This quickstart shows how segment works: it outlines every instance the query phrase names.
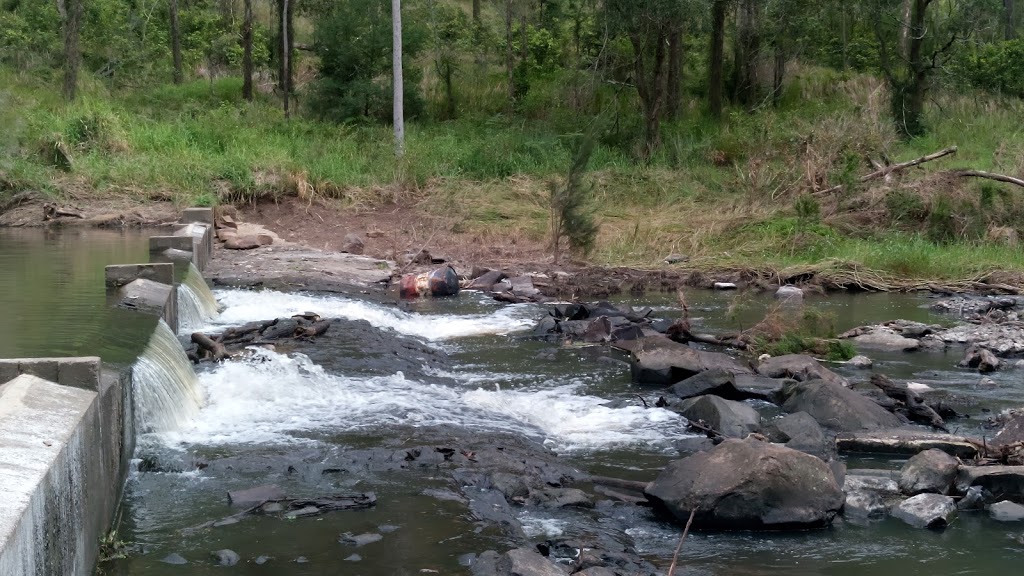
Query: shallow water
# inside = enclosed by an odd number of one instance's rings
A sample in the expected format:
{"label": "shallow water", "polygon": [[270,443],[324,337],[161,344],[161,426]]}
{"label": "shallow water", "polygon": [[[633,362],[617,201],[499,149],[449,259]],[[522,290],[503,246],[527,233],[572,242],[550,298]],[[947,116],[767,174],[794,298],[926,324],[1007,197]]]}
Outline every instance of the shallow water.
{"label": "shallow water", "polygon": [[[229,547],[242,555],[245,574],[416,574],[428,569],[443,574],[468,574],[459,561],[463,555],[513,546],[504,534],[480,529],[460,505],[420,494],[425,488],[452,489],[443,475],[429,471],[326,473],[341,449],[429,444],[440,426],[456,437],[501,438],[506,432],[540,441],[577,467],[595,473],[640,480],[651,480],[673,455],[672,440],[686,434],[679,419],[665,410],[643,408],[637,394],[653,399],[660,392],[633,386],[622,354],[602,347],[564,347],[525,339],[522,331],[544,312],[540,306],[502,306],[468,292],[456,300],[424,302],[402,307],[332,296],[221,291],[216,294],[226,309],[215,322],[221,326],[305,311],[370,322],[395,338],[408,337],[422,342],[423,366],[402,372],[357,365],[343,354],[318,354],[319,363],[295,351],[260,351],[247,361],[201,370],[204,407],[189,425],[144,439],[140,455],[159,462],[162,470],[136,473],[129,484],[121,537],[141,544],[142,553],[109,565],[106,573],[139,575],[220,573],[208,551]],[[915,530],[891,519],[860,527],[839,521],[830,530],[790,534],[690,534],[676,574],[713,575],[847,575],[979,574],[1010,573],[1024,557],[1024,546],[1012,540],[1024,527],[997,524],[978,514],[966,514],[943,533]],[[679,529],[634,506],[610,505],[599,512],[529,510],[518,518],[534,542],[557,536],[606,537],[632,547],[665,569],[678,540]],[[185,529],[235,513],[226,503],[225,491],[274,482],[294,496],[373,490],[380,500],[376,508],[290,521],[253,517],[237,524],[192,532]],[[958,425],[979,429],[984,408],[1024,403],[1018,372],[1001,373],[997,390],[970,389],[977,376],[954,368],[958,354],[880,354],[868,351],[879,371],[898,377],[925,380],[960,396],[974,417]],[[836,311],[838,329],[897,317],[938,323],[949,319],[929,313],[926,298],[903,295],[856,295],[815,302]],[[689,299],[695,326],[710,332],[735,329],[729,316],[732,295],[694,292]],[[356,549],[337,542],[340,533],[376,532],[381,525],[398,525],[379,542]],[[659,306],[659,314],[674,314],[671,299],[654,297],[641,302]],[[753,319],[772,300],[758,297],[744,313]],[[900,461],[861,459],[856,466],[899,467]],[[184,568],[160,562],[172,552],[190,561]],[[426,355],[431,350],[448,357],[442,367]],[[253,563],[260,554],[275,557],[264,566]],[[838,369],[855,380],[869,374]]]}

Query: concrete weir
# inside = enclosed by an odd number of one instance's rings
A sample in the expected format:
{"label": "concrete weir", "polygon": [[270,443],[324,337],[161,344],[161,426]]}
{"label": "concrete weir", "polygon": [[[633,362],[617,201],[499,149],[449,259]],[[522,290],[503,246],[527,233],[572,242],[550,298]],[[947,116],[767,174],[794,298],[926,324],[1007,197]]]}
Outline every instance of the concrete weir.
{"label": "concrete weir", "polygon": [[[0,359],[0,576],[87,576],[94,573],[102,538],[112,527],[135,445],[133,369],[118,371],[105,369],[99,357]],[[161,317],[175,332],[177,328],[177,288],[193,264],[201,272],[211,257],[213,212],[208,209],[186,209],[181,227],[172,235],[151,238],[151,259],[159,262],[106,267],[107,304]]]}

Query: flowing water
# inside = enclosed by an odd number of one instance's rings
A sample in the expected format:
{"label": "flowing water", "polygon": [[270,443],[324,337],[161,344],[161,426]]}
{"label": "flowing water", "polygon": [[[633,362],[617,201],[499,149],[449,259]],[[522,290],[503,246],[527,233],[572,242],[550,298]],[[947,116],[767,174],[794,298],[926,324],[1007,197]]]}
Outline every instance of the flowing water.
{"label": "flowing water", "polygon": [[183,281],[177,288],[179,332],[187,334],[206,325],[216,317],[219,312],[219,306],[211,290],[194,264],[190,262],[188,272]]}
{"label": "flowing water", "polygon": [[[349,321],[349,332],[304,348],[253,351],[245,360],[203,367],[197,377],[205,402],[194,418],[154,435],[160,442],[146,445],[141,455],[152,468],[134,475],[128,488],[122,537],[141,543],[144,553],[110,565],[107,573],[141,575],[218,573],[208,551],[227,547],[239,552],[251,574],[415,574],[425,570],[443,574],[469,574],[459,561],[462,555],[511,545],[504,535],[481,530],[460,505],[422,495],[425,489],[452,489],[442,477],[430,473],[369,467],[356,473],[339,464],[349,451],[379,446],[404,447],[469,436],[503,442],[510,434],[543,443],[583,471],[648,481],[674,456],[673,441],[687,434],[680,419],[668,410],[645,409],[635,395],[655,393],[632,386],[623,355],[603,347],[563,347],[523,337],[544,309],[533,305],[503,306],[470,293],[448,301],[426,301],[403,307],[338,296],[228,290],[216,292],[225,309],[207,328],[213,329],[308,311]],[[965,514],[944,533],[915,530],[891,519],[860,526],[839,521],[830,530],[790,534],[690,534],[676,574],[841,575],[873,572],[879,575],[1010,573],[1024,557],[1024,547],[1014,539],[1024,527],[996,524],[982,515]],[[530,538],[605,536],[635,549],[664,569],[678,541],[678,528],[634,507],[617,507],[610,513],[532,510],[518,518]],[[977,375],[953,368],[960,355],[956,353],[871,354],[880,372],[925,381],[959,399],[971,417],[960,425],[977,430],[987,411],[1024,403],[1018,371],[1000,372],[996,390],[976,388]],[[292,521],[264,517],[215,528],[191,529],[238,511],[227,506],[225,491],[273,482],[294,496],[373,490],[380,500],[374,509]],[[932,322],[949,321],[928,311],[923,297],[881,294],[811,299],[811,304],[833,311],[839,329],[897,317]],[[694,326],[708,332],[731,330],[754,321],[773,301],[759,297],[740,306],[734,295],[694,292],[689,303]],[[356,549],[338,543],[338,534],[377,531],[382,524],[399,527],[380,542]],[[672,299],[653,297],[631,303],[652,305],[664,317],[679,313]],[[899,467],[901,461],[865,458],[857,467]],[[172,552],[190,561],[186,568],[161,562]],[[406,342],[400,353],[373,350],[390,341]],[[368,322],[383,340],[369,340],[364,332]],[[257,556],[274,557],[264,566],[254,564]]]}
{"label": "flowing water", "polygon": [[161,318],[146,347],[133,366],[133,379],[135,404],[135,430],[140,433],[163,432],[175,430],[192,422],[202,405],[202,397],[198,380],[190,362],[177,338],[169,326]]}

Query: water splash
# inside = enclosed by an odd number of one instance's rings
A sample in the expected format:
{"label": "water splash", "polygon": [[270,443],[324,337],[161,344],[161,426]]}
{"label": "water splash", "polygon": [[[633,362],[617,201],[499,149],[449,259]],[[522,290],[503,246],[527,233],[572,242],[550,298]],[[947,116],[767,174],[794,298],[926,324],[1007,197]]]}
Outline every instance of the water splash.
{"label": "water splash", "polygon": [[580,384],[564,385],[548,382],[547,388],[509,391],[485,390],[424,383],[400,373],[367,378],[331,375],[303,354],[285,355],[262,349],[253,349],[248,360],[229,362],[199,376],[208,402],[191,425],[162,436],[171,443],[206,444],[294,443],[317,431],[351,431],[400,426],[456,425],[478,430],[519,433],[545,442],[555,450],[592,450],[624,445],[667,445],[672,439],[686,435],[684,420],[666,409],[608,408],[604,399],[579,393]]}
{"label": "water splash", "polygon": [[378,328],[387,328],[406,335],[416,336],[433,341],[480,335],[509,333],[527,328],[536,323],[536,309],[525,305],[504,306],[487,314],[419,314],[406,312],[390,306],[332,295],[295,294],[272,291],[223,290],[216,293],[225,308],[217,320],[217,324],[238,325],[248,322],[288,316],[309,311],[315,312],[326,318],[342,318],[352,320],[366,320]]}
{"label": "water splash", "polygon": [[201,274],[194,264],[190,263],[188,272],[184,281],[178,287],[177,293],[178,307],[179,333],[186,333],[197,330],[209,324],[219,313],[219,306],[213,293],[207,285]]}
{"label": "water splash", "polygon": [[181,426],[196,416],[202,403],[202,397],[197,377],[184,351],[170,327],[161,318],[147,346],[133,366],[133,387],[135,399],[135,425],[138,433],[170,431]]}

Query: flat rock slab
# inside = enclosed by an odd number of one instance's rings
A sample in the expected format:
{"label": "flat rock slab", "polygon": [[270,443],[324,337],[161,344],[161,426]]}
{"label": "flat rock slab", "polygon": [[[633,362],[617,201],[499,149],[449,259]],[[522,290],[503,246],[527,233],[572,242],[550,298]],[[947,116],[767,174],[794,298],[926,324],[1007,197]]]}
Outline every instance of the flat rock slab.
{"label": "flat rock slab", "polygon": [[956,488],[958,492],[966,492],[971,486],[978,486],[984,489],[985,493],[995,495],[1000,499],[1005,499],[1024,503],[1024,466],[983,466],[971,467],[965,466],[960,469],[956,482]]}
{"label": "flat rock slab", "polygon": [[1024,506],[1011,501],[1003,501],[990,505],[988,509],[991,517],[996,521],[1009,522],[1016,522],[1024,520]]}
{"label": "flat rock slab", "polygon": [[944,529],[955,517],[958,512],[954,499],[950,497],[936,494],[920,494],[904,501],[891,511],[893,516],[916,528]]}
{"label": "flat rock slab", "polygon": [[229,491],[228,494],[229,503],[234,506],[246,507],[261,504],[268,501],[284,499],[286,495],[280,487],[276,485],[263,485],[241,490]]}
{"label": "flat rock slab", "polygon": [[497,574],[504,576],[565,576],[569,572],[538,553],[527,548],[519,548],[507,552],[497,561]]}
{"label": "flat rock slab", "polygon": [[949,434],[935,433],[913,428],[898,428],[863,432],[849,432],[838,435],[836,439],[837,450],[842,453],[866,453],[904,455],[913,455],[931,449],[937,449],[963,459],[974,458],[978,452],[977,445],[971,442],[968,438]]}
{"label": "flat rock slab", "polygon": [[246,287],[264,287],[282,289],[299,289],[337,292],[389,281],[394,270],[394,264],[387,261],[339,252],[327,252],[310,248],[290,246],[269,246],[242,252],[218,248],[203,275],[216,285]]}
{"label": "flat rock slab", "polygon": [[698,350],[659,335],[635,340],[630,349],[632,353],[631,372],[634,382],[650,384],[669,385],[706,371],[717,369],[735,374],[751,372],[750,370],[738,361],[725,354]]}

